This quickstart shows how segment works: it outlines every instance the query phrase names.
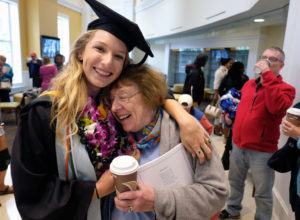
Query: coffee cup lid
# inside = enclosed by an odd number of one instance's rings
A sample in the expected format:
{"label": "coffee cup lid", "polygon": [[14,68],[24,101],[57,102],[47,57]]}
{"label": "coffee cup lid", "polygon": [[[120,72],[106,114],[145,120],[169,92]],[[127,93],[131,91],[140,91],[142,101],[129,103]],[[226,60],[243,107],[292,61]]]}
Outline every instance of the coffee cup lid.
{"label": "coffee cup lid", "polygon": [[300,109],[296,108],[289,108],[287,111],[287,113],[295,115],[300,116]]}
{"label": "coffee cup lid", "polygon": [[124,156],[119,156],[113,159],[113,160],[110,165],[110,170],[113,174],[120,175],[127,175],[136,172],[139,166],[138,162],[134,157],[126,155],[122,155]]}

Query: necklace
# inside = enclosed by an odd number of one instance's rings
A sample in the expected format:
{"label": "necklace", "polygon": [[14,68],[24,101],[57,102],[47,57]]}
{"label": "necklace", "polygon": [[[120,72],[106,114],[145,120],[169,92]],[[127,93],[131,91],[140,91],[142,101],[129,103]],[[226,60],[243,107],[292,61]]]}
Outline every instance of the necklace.
{"label": "necklace", "polygon": [[89,96],[88,98],[88,102],[81,114],[77,122],[78,126],[78,133],[80,137],[80,141],[85,147],[88,153],[90,159],[94,167],[97,179],[108,169],[111,162],[116,156],[123,155],[131,155],[135,157],[139,157],[139,153],[135,146],[129,144],[126,134],[121,128],[121,126],[115,121],[114,117],[110,111],[106,111],[103,106],[103,101],[97,108],[96,102],[93,98]]}

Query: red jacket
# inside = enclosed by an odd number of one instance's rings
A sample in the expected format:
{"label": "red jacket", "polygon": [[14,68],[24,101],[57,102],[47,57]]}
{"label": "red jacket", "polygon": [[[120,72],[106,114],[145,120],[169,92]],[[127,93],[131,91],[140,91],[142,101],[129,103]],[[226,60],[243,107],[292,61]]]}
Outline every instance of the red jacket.
{"label": "red jacket", "polygon": [[279,148],[277,146],[280,133],[279,127],[287,109],[291,106],[295,95],[295,88],[288,84],[282,81],[282,77],[280,76],[276,77],[270,70],[262,74],[263,81],[259,89],[257,91],[258,81],[254,79],[248,81],[243,87],[241,91],[242,95],[240,103],[239,103],[233,128],[233,140],[236,145],[241,148],[267,152],[275,152]]}

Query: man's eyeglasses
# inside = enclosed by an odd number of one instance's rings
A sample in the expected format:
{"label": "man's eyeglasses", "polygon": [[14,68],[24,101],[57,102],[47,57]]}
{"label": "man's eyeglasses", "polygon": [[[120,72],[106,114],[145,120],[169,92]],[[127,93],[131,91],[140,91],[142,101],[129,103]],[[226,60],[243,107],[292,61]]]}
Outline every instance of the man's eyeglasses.
{"label": "man's eyeglasses", "polygon": [[267,60],[272,63],[275,62],[284,62],[282,60],[275,57],[260,56],[260,59]]}
{"label": "man's eyeglasses", "polygon": [[129,103],[131,98],[132,98],[139,93],[141,92],[137,92],[131,95],[127,95],[123,94],[122,95],[110,96],[110,104],[111,104],[115,101],[116,101],[120,104]]}

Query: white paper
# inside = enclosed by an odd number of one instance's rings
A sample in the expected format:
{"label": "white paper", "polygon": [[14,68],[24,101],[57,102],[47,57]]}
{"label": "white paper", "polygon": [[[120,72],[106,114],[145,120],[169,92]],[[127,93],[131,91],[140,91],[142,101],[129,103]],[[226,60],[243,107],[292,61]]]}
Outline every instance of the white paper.
{"label": "white paper", "polygon": [[169,151],[157,158],[139,167],[137,173],[137,177],[138,181],[145,185],[157,188],[161,188],[188,185],[193,183],[193,177],[194,173],[192,169],[186,152],[182,144],[179,144],[173,148]]}

